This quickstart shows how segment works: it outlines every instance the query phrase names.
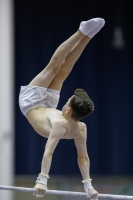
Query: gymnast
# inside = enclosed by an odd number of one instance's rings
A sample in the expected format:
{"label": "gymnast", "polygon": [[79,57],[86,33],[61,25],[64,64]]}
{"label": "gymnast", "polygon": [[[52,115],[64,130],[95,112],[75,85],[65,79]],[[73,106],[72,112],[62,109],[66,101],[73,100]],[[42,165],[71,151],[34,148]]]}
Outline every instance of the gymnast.
{"label": "gymnast", "polygon": [[71,96],[63,107],[61,111],[56,109],[59,101],[60,93],[63,83],[71,71],[75,63],[80,56],[86,46],[91,39],[98,33],[105,23],[104,19],[98,18],[94,18],[87,21],[82,21],[77,32],[75,33],[57,48],[50,61],[46,67],[27,85],[21,87],[19,98],[19,105],[22,112],[36,132],[42,136],[48,138],[45,148],[44,154],[42,160],[41,171],[37,178],[35,187],[37,192],[34,195],[38,198],[43,197],[43,196],[47,189],[47,181],[49,177],[49,172],[51,164],[52,158],[53,153],[60,139],[74,139],[75,145],[77,149],[78,159],[78,163],[81,174],[83,178],[83,185],[88,199],[98,199],[98,193],[92,186],[89,172],[90,164],[86,146],[87,132],[86,125],[79,121],[86,117],[94,111],[94,105],[92,101],[86,92],[82,89],[76,89],[73,96]]}

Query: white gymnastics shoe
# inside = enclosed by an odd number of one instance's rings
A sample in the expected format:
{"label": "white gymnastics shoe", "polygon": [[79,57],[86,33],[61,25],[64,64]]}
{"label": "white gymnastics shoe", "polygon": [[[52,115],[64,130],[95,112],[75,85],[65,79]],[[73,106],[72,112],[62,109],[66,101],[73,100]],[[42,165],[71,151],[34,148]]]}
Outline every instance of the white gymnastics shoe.
{"label": "white gymnastics shoe", "polygon": [[79,30],[85,35],[86,35],[91,38],[94,37],[95,33],[96,35],[104,25],[105,24],[105,20],[101,18],[95,18],[91,19],[87,21],[82,21],[80,24]]}

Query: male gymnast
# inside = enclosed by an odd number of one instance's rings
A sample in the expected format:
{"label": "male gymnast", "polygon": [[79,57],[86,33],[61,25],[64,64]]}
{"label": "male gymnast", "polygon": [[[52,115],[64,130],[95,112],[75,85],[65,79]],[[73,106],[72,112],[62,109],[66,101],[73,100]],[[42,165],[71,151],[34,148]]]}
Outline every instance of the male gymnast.
{"label": "male gymnast", "polygon": [[51,164],[52,158],[53,153],[60,139],[74,139],[75,144],[77,149],[78,159],[78,163],[83,179],[84,189],[87,195],[88,199],[98,199],[98,192],[92,187],[89,170],[90,164],[86,146],[87,132],[86,125],[79,121],[86,117],[94,111],[94,105],[90,98],[87,94],[83,89],[76,89],[73,96],[71,96],[63,107],[61,111],[57,110],[56,108],[58,104],[61,89],[64,81],[67,77],[71,71],[75,63],[80,56],[86,46],[91,39],[98,33],[105,23],[104,19],[98,18],[94,18],[87,21],[83,21],[80,23],[79,30],[58,47],[47,66],[26,86],[22,86],[20,91],[19,100],[20,109],[36,132],[42,136],[48,138],[45,148],[44,154],[42,160],[41,171],[36,181],[36,186],[35,184],[36,192],[34,195],[38,198],[43,197],[43,196],[47,189],[47,181],[49,177],[49,172]]}

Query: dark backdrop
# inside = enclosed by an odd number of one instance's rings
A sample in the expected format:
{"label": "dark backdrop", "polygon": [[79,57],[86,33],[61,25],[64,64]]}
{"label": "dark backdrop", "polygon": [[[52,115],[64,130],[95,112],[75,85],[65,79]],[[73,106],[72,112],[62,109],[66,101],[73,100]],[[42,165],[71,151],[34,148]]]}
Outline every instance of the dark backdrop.
{"label": "dark backdrop", "polygon": [[[97,175],[101,174],[118,175],[133,175],[133,160],[132,156],[133,150],[133,68],[133,43],[132,1],[126,0],[101,1],[97,0],[92,1],[88,0],[79,1],[75,0],[68,1],[62,0],[15,0],[15,113],[16,121],[15,125],[16,129],[15,134],[15,153],[16,161],[15,170],[16,174],[36,174],[40,172],[41,161],[43,154],[46,140],[37,134],[32,128],[20,111],[18,104],[18,99],[20,86],[28,84],[46,65],[57,47],[77,30],[81,21],[96,17],[105,17],[106,25],[94,39],[89,44],[76,64],[72,72],[64,84],[58,108],[60,110],[66,101],[73,93],[74,89],[79,87],[85,89],[95,103],[95,112],[83,121],[88,125],[88,139],[87,141],[88,151],[91,163],[91,174]],[[56,149],[53,158],[50,174],[80,174],[77,163],[77,155],[73,140],[61,140]],[[120,48],[113,45],[121,36],[124,45]],[[122,36],[114,32],[115,27],[120,27],[123,32]]]}

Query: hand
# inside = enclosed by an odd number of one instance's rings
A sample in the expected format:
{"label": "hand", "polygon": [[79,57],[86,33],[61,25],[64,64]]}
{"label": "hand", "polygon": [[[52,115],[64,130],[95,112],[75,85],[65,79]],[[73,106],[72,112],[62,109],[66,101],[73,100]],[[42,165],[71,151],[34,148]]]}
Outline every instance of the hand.
{"label": "hand", "polygon": [[93,200],[91,199],[96,200],[98,199],[98,193],[95,189],[91,188],[93,189],[88,189],[87,196],[87,198]]}
{"label": "hand", "polygon": [[35,197],[38,198],[42,198],[44,195],[47,189],[47,186],[43,184],[39,183],[37,183],[34,188],[36,189],[36,191],[33,195],[37,196]]}

